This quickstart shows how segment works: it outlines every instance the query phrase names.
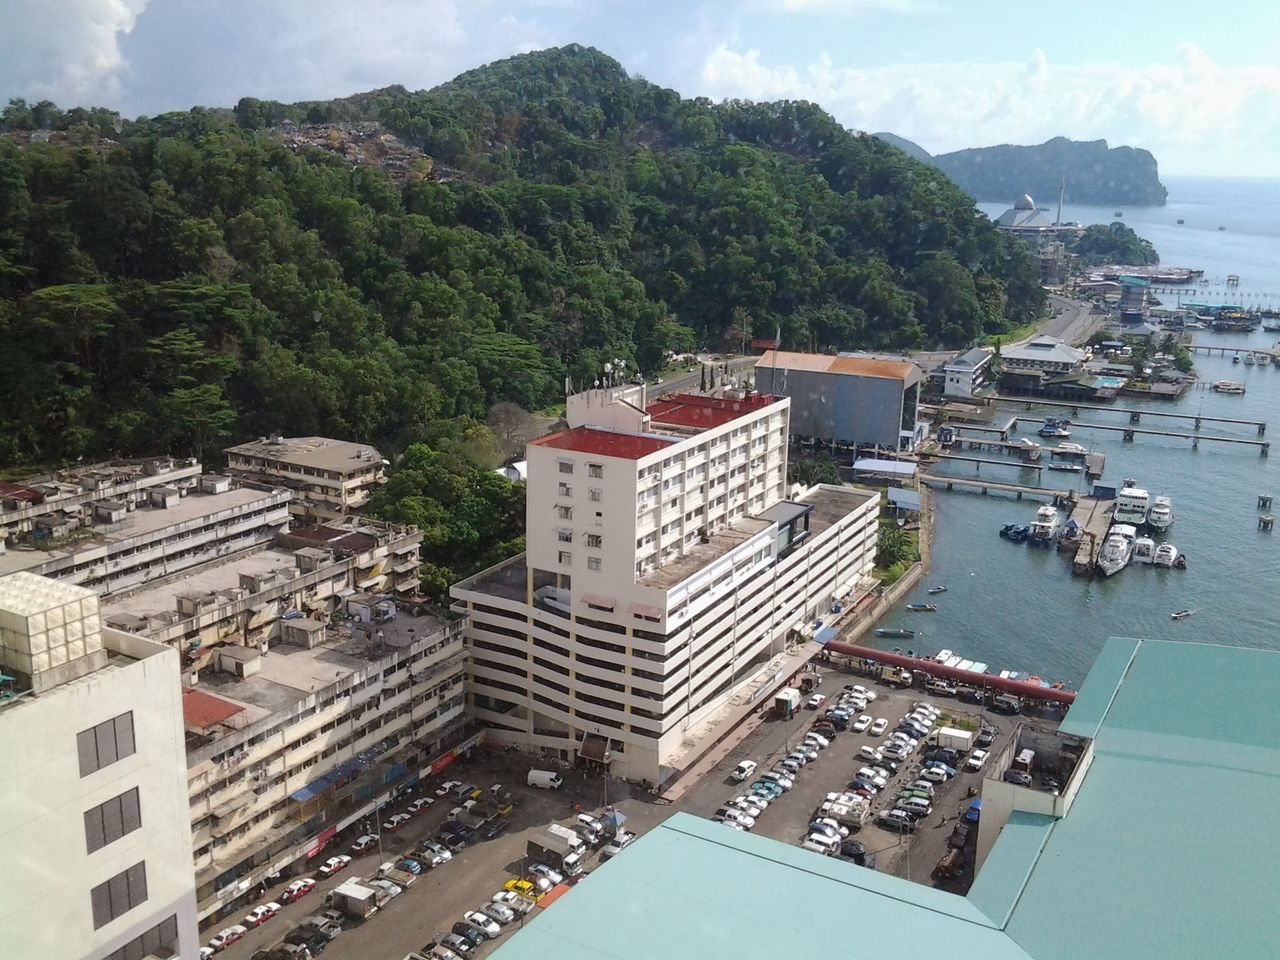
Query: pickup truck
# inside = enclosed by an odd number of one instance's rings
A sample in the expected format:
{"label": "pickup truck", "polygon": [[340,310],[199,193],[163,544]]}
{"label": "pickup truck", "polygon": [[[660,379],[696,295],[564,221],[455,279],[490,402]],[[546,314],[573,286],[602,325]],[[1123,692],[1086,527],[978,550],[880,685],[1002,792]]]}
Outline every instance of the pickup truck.
{"label": "pickup truck", "polygon": [[377,878],[389,880],[402,887],[407,888],[417,881],[418,876],[411,871],[402,868],[392,861],[388,861],[380,865],[376,874]]}

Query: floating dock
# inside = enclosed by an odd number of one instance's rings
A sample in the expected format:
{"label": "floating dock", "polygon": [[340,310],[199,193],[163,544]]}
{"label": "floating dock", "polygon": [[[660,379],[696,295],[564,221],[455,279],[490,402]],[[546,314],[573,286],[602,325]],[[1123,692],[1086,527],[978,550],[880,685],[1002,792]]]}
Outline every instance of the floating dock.
{"label": "floating dock", "polygon": [[[1092,576],[1095,568],[1096,559],[1105,541],[1107,531],[1110,527],[1115,501],[1104,501],[1091,496],[1080,498],[1073,508],[1070,519],[1079,527],[1080,534],[1072,564],[1073,575]],[[1070,540],[1065,546],[1070,547]],[[1059,541],[1061,549],[1063,543]]]}
{"label": "floating dock", "polygon": [[[1140,423],[1143,417],[1160,417],[1185,421],[1193,421],[1197,430],[1204,423],[1213,423],[1255,427],[1258,436],[1264,436],[1266,431],[1266,421],[1207,416],[1151,410],[1145,410],[1109,405],[1078,403],[1067,401],[1055,401],[1031,398],[999,396],[995,399],[1005,402],[1025,404],[1029,407],[1034,406],[1053,407],[1070,410],[1073,416],[1081,410],[1124,413],[1129,415],[1129,422],[1133,424]],[[1239,349],[1213,347],[1203,349],[1207,351],[1228,350],[1240,353]],[[1035,418],[1015,416],[1014,420],[1030,420]],[[1254,350],[1245,352],[1262,353],[1270,353],[1262,350]]]}
{"label": "floating dock", "polygon": [[984,495],[995,493],[1010,495],[1019,500],[1026,498],[1047,500],[1059,505],[1074,504],[1077,496],[1076,491],[993,481],[929,475],[922,475],[921,480],[932,488],[951,490],[958,489],[975,490]]}
{"label": "floating dock", "polygon": [[[1137,428],[1133,426],[1110,425],[1078,422],[1073,421],[1073,426],[1083,430],[1097,430],[1119,432],[1123,435],[1122,439],[1127,442],[1133,441],[1137,435],[1158,436],[1192,440],[1192,449],[1198,449],[1201,441],[1243,445],[1257,448],[1263,458],[1269,455],[1269,441],[1223,436]],[[1031,417],[1021,417],[1017,419],[1031,421],[1039,418]]]}

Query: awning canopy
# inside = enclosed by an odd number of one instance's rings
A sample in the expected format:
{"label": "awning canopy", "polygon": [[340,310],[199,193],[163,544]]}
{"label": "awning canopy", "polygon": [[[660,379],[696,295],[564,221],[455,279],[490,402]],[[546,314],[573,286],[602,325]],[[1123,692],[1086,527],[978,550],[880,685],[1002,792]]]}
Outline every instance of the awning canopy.
{"label": "awning canopy", "polygon": [[886,474],[908,477],[916,474],[916,465],[911,462],[888,459],[868,458],[862,458],[855,461],[853,467],[855,472]]}
{"label": "awning canopy", "polygon": [[825,644],[829,641],[835,639],[838,633],[837,628],[830,626],[824,626],[815,633],[814,640],[820,644]]}
{"label": "awning canopy", "polygon": [[601,763],[609,762],[608,739],[598,734],[585,733],[578,749],[578,756]]}
{"label": "awning canopy", "polygon": [[614,610],[615,604],[615,599],[591,594],[587,594],[582,597],[583,602],[588,606],[610,611]]}
{"label": "awning canopy", "polygon": [[921,498],[918,491],[899,488],[892,488],[887,491],[888,498],[891,505],[897,508],[920,512],[922,508]]}

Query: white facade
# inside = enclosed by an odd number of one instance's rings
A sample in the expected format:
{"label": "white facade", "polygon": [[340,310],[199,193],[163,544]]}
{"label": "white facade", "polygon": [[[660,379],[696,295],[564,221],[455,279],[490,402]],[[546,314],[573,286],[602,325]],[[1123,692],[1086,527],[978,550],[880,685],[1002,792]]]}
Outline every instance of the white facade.
{"label": "white facade", "polygon": [[992,354],[980,348],[975,348],[943,364],[943,392],[945,396],[966,399],[972,399],[989,380]]}
{"label": "white facade", "polygon": [[[98,632],[95,607],[75,619],[94,636],[84,649],[86,672],[72,670],[73,677],[0,702],[0,767],[5,773],[0,793],[0,834],[6,867],[0,874],[0,927],[6,956],[121,960],[153,954],[194,959],[198,951],[184,761],[185,752],[177,653],[163,646],[109,629]],[[27,635],[34,649],[61,627],[42,622],[46,614],[26,610],[19,614],[31,627]],[[60,583],[62,609],[70,602],[97,603],[93,592]],[[13,634],[15,605],[0,598],[0,616]],[[17,582],[34,575],[20,574],[0,580],[0,595]],[[12,653],[15,641],[11,635],[5,648]]]}
{"label": "white facade", "polygon": [[381,454],[373,446],[321,437],[288,438],[273,436],[226,449],[228,473],[239,477],[287,487],[295,493],[290,509],[294,515],[314,520],[330,520],[358,512],[385,481],[385,465]]}
{"label": "white facade", "polygon": [[453,596],[470,616],[470,691],[477,718],[497,737],[569,759],[578,754],[599,760],[605,749],[615,773],[656,782],[690,729],[765,670],[793,632],[803,630],[869,573],[873,567],[879,497],[853,488],[817,487],[791,502],[785,499],[788,400],[754,396],[733,400],[678,396],[647,405],[632,390],[590,391],[568,402],[569,430],[528,445],[527,554],[454,586]]}

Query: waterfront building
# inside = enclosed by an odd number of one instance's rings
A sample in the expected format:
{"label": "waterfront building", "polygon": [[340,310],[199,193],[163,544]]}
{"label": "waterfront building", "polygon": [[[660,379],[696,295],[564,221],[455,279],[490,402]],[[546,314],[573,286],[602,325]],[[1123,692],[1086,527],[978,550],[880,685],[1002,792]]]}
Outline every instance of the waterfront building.
{"label": "waterfront building", "polygon": [[609,386],[567,398],[567,429],[527,445],[527,552],[452,587],[455,610],[468,616],[469,694],[475,717],[496,738],[557,759],[601,763],[620,776],[658,783],[679,759],[682,742],[738,693],[763,697],[780,682],[778,659],[872,571],[880,497],[859,488],[821,486],[787,496],[788,398],[762,394],[711,397],[678,395],[648,403],[644,386]]}
{"label": "waterfront building", "polygon": [[980,347],[975,347],[944,362],[938,369],[938,375],[934,380],[941,388],[940,393],[949,398],[970,399],[978,395],[991,379],[993,355],[991,351]]}
{"label": "waterfront building", "polygon": [[24,536],[36,541],[50,541],[67,536],[95,517],[133,509],[148,502],[151,490],[156,488],[191,489],[201,472],[201,466],[195,459],[177,460],[165,457],[115,461],[78,466],[16,482],[0,482],[0,553]]}
{"label": "waterfront building", "polygon": [[769,350],[755,363],[756,388],[791,399],[790,430],[793,435],[851,447],[874,446],[893,451],[910,451],[924,438],[927,427],[918,418],[920,386],[926,377],[920,367],[907,360],[851,355],[834,356]]}
{"label": "waterfront building", "polygon": [[[964,848],[978,862],[974,883],[963,896],[680,813],[648,832],[534,923],[510,936],[492,956],[496,960],[529,958],[647,960],[658,942],[680,957],[736,956],[748,960],[770,960],[795,950],[796,930],[776,917],[797,915],[815,904],[839,904],[839,922],[811,924],[805,931],[806,952],[832,956],[849,952],[850,931],[875,930],[875,955],[890,960],[917,960],[924,944],[939,945],[951,956],[989,960],[1130,960],[1134,958],[1271,957],[1278,953],[1271,905],[1280,836],[1266,821],[1265,801],[1274,778],[1274,704],[1265,693],[1280,685],[1280,652],[1185,642],[1114,639],[1107,641],[1056,735],[1022,725],[1006,748],[987,758],[976,846],[971,835]],[[1034,749],[1036,769],[1059,775],[1060,793],[1005,783],[1002,776],[1021,750]],[[747,877],[753,890],[770,890],[770,910],[764,910],[734,879]],[[868,851],[888,858],[898,845],[891,839]],[[1182,693],[1196,691],[1194,716]],[[949,822],[959,797],[943,808]]]}
{"label": "waterfront building", "polygon": [[444,770],[455,755],[476,743],[465,722],[463,623],[395,608],[375,622],[330,623],[304,618],[284,620],[280,640],[271,644],[269,654],[216,661],[200,675],[200,684],[181,691],[187,741],[184,810],[193,858],[198,918],[203,928],[223,926],[246,908],[265,877],[280,872],[305,876],[334,851],[325,849],[338,832],[366,817],[378,817],[385,803],[420,780]]}
{"label": "waterfront building", "polygon": [[1084,229],[1080,224],[1071,223],[1065,224],[1054,223],[1037,208],[1034,201],[1030,195],[1024,195],[994,221],[998,230],[1036,244],[1077,237],[1083,233]]}
{"label": "waterfront building", "polygon": [[273,435],[225,449],[228,474],[270,485],[287,487],[295,494],[290,509],[295,516],[311,522],[334,520],[359,511],[386,480],[383,456],[371,445],[320,437],[285,438]]}
{"label": "waterfront building", "polygon": [[1006,371],[1039,371],[1051,374],[1065,374],[1079,371],[1085,360],[1085,352],[1058,338],[1047,335],[1038,335],[1022,344],[1003,347],[999,355]]}
{"label": "waterfront building", "polygon": [[226,477],[205,475],[187,477],[175,484],[139,487],[128,496],[83,502],[76,512],[74,526],[59,536],[38,536],[43,520],[37,518],[32,532],[12,535],[9,547],[0,553],[0,575],[23,570],[87,587],[103,595],[118,593],[159,578],[175,576],[205,563],[269,544],[288,527],[290,493],[285,490],[242,486]]}
{"label": "waterfront building", "polygon": [[5,956],[121,960],[147,956],[196,957],[198,950],[184,758],[184,739],[177,653],[165,646],[101,626],[96,592],[22,571],[0,579],[0,801],[5,867],[0,873],[0,922]]}

